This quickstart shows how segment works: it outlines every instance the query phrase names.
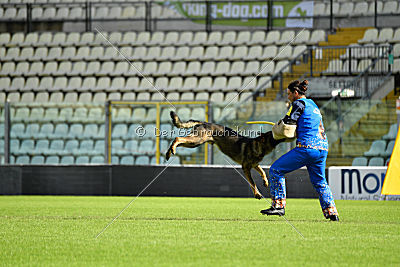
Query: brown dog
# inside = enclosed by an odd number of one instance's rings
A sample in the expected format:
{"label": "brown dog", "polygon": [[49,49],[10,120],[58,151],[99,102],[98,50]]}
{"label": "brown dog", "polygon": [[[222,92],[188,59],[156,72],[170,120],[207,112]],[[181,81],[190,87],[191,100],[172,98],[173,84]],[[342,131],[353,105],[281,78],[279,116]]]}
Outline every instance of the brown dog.
{"label": "brown dog", "polygon": [[271,131],[262,134],[255,138],[250,138],[240,135],[235,131],[230,128],[213,123],[191,120],[184,122],[181,121],[175,112],[171,111],[171,116],[173,124],[178,128],[193,128],[191,132],[185,137],[176,137],[166,153],[166,159],[168,160],[171,156],[171,155],[176,153],[176,147],[181,146],[191,148],[197,147],[206,142],[217,145],[222,152],[228,156],[234,161],[241,165],[245,175],[252,188],[255,198],[261,199],[261,195],[257,188],[255,183],[251,176],[251,169],[254,168],[261,176],[266,187],[268,186],[268,181],[265,173],[259,164],[267,153],[268,154],[280,143],[285,139],[277,140],[274,139]]}

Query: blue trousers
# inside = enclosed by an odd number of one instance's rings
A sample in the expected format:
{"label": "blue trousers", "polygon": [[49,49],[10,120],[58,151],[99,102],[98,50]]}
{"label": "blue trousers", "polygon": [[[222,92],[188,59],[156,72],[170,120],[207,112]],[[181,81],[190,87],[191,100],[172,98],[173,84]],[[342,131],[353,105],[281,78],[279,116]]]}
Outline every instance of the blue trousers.
{"label": "blue trousers", "polygon": [[269,171],[270,177],[270,191],[273,204],[276,207],[285,207],[286,203],[286,192],[284,175],[306,165],[310,178],[311,182],[318,194],[321,207],[325,215],[337,214],[337,213],[333,197],[330,189],[325,177],[325,168],[328,151],[309,148],[304,148],[296,147],[276,160],[271,167]]}

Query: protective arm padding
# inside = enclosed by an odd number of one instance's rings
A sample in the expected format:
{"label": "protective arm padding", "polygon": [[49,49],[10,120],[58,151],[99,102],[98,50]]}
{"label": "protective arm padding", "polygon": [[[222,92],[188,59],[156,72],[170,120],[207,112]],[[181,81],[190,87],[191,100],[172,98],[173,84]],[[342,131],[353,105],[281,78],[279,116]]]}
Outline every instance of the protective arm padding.
{"label": "protective arm padding", "polygon": [[274,125],[272,129],[273,137],[276,140],[287,138],[295,138],[296,136],[296,125],[292,125],[286,124],[281,120]]}

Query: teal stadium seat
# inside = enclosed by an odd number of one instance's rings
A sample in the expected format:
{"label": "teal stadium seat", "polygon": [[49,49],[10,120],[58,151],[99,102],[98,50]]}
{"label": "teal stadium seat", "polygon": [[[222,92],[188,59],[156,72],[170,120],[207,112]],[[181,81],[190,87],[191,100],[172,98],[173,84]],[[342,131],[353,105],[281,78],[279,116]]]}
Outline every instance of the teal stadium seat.
{"label": "teal stadium seat", "polygon": [[128,128],[126,124],[117,124],[113,127],[112,134],[112,139],[117,138],[121,139],[122,138],[126,138],[128,130]]}
{"label": "teal stadium seat", "polygon": [[31,158],[31,162],[29,163],[34,164],[44,164],[45,160],[44,156],[34,156]]}
{"label": "teal stadium seat", "polygon": [[381,155],[385,157],[390,157],[394,148],[395,142],[395,140],[391,140],[391,142],[390,140],[386,148],[386,149]]}
{"label": "teal stadium seat", "polygon": [[397,134],[397,124],[392,124],[390,127],[389,131],[385,136],[384,134],[383,139],[387,140],[394,139],[396,138]]}
{"label": "teal stadium seat", "polygon": [[38,137],[40,128],[39,124],[35,123],[31,124],[28,124],[25,129],[25,132],[19,136],[21,137],[19,138],[26,139],[36,139]]}
{"label": "teal stadium seat", "polygon": [[124,150],[121,152],[123,152],[122,155],[138,155],[138,141],[136,140],[129,140],[125,142]]}
{"label": "teal stadium seat", "polygon": [[104,157],[102,156],[93,156],[95,157],[91,157],[90,163],[93,164],[104,164],[105,160],[104,162]]}
{"label": "teal stadium seat", "polygon": [[77,138],[79,139],[83,137],[83,125],[79,123],[75,123],[70,126],[69,131],[67,136],[69,139],[73,139]]}
{"label": "teal stadium seat", "polygon": [[90,140],[85,139],[87,140],[82,140],[78,149],[74,150],[74,154],[77,155],[88,155],[93,149],[94,141],[89,139]]}
{"label": "teal stadium seat", "polygon": [[139,153],[144,154],[151,154],[155,153],[155,151],[154,142],[151,140],[145,140],[140,142],[139,147],[138,149]]}
{"label": "teal stadium seat", "polygon": [[366,157],[357,157],[353,159],[352,166],[367,166],[368,160]]}
{"label": "teal stadium seat", "polygon": [[79,156],[76,158],[76,162],[75,162],[77,165],[82,164],[88,164],[89,162],[89,157],[87,156]]}
{"label": "teal stadium seat", "polygon": [[50,156],[46,158],[45,164],[59,164],[60,162],[60,160],[58,156]]}
{"label": "teal stadium seat", "polygon": [[74,150],[79,148],[79,141],[77,140],[67,140],[65,144],[64,150],[60,153],[59,154],[64,156],[73,154]]}
{"label": "teal stadium seat", "polygon": [[33,153],[34,149],[34,141],[32,140],[23,140],[21,144],[20,148],[17,154],[20,155],[28,155],[32,153]]}
{"label": "teal stadium seat", "polygon": [[39,132],[37,136],[39,138],[50,138],[53,134],[54,130],[54,126],[53,123],[44,123],[46,124],[42,124]]}
{"label": "teal stadium seat", "polygon": [[16,159],[15,163],[18,164],[28,164],[30,163],[30,159],[29,156],[18,156]]}
{"label": "teal stadium seat", "polygon": [[36,142],[36,144],[35,153],[44,154],[48,151],[49,147],[49,140],[45,139],[41,139]]}
{"label": "teal stadium seat", "polygon": [[366,152],[365,151],[364,156],[371,157],[379,156],[383,153],[384,153],[386,146],[386,141],[382,140],[377,140],[372,142],[370,149]]}
{"label": "teal stadium seat", "polygon": [[120,164],[129,165],[133,165],[134,163],[134,157],[132,156],[130,156],[126,155],[128,156],[123,156],[120,161]]}
{"label": "teal stadium seat", "polygon": [[149,157],[147,156],[140,156],[136,158],[135,164],[138,165],[149,165],[150,163]]}
{"label": "teal stadium seat", "polygon": [[60,163],[60,164],[64,164],[71,165],[75,163],[74,159],[75,160],[76,159],[72,156],[62,156]]}
{"label": "teal stadium seat", "polygon": [[96,140],[95,144],[94,145],[94,149],[90,152],[88,153],[91,155],[104,155],[105,151],[105,145],[104,140]]}
{"label": "teal stadium seat", "polygon": [[62,154],[64,151],[64,140],[58,139],[56,139],[51,141],[49,149],[46,154],[51,155],[62,155]]}
{"label": "teal stadium seat", "polygon": [[119,139],[113,139],[112,142],[112,154],[114,154],[118,156],[119,156],[123,154],[122,150],[123,151],[124,144],[123,140]]}
{"label": "teal stadium seat", "polygon": [[25,131],[25,125],[22,123],[16,123],[12,124],[10,132],[10,137],[13,138],[21,138],[21,136]]}
{"label": "teal stadium seat", "polygon": [[373,157],[369,160],[368,165],[369,166],[384,166],[384,159],[380,157]]}
{"label": "teal stadium seat", "polygon": [[66,139],[68,136],[69,128],[67,124],[65,123],[60,123],[55,125],[54,133],[49,137],[52,139]]}
{"label": "teal stadium seat", "polygon": [[93,123],[89,123],[91,124],[86,124],[84,128],[83,135],[84,138],[88,138],[89,139],[97,137],[98,133],[98,125]]}

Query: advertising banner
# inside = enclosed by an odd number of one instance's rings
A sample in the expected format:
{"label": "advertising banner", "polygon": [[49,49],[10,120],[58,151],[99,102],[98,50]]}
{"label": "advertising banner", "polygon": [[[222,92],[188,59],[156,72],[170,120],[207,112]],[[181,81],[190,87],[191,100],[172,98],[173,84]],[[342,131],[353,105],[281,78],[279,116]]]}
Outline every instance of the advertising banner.
{"label": "advertising banner", "polygon": [[[267,2],[259,2],[245,1],[241,2],[235,1],[233,2],[211,2],[210,6],[211,16],[212,19],[217,19],[211,23],[215,25],[253,26],[265,26],[269,14]],[[313,28],[313,18],[304,18],[302,17],[313,16],[313,1],[273,1],[272,7],[273,26],[280,27],[300,27]],[[159,4],[172,9],[176,12],[189,19],[194,19],[193,22],[205,24],[206,12],[206,2],[191,2],[169,1],[164,2],[158,2]]]}
{"label": "advertising banner", "polygon": [[[329,185],[335,199],[354,200],[379,200],[384,198],[381,195],[381,191],[387,168],[388,167],[331,167],[328,169],[329,181]],[[386,199],[400,200],[400,196],[390,196]]]}

